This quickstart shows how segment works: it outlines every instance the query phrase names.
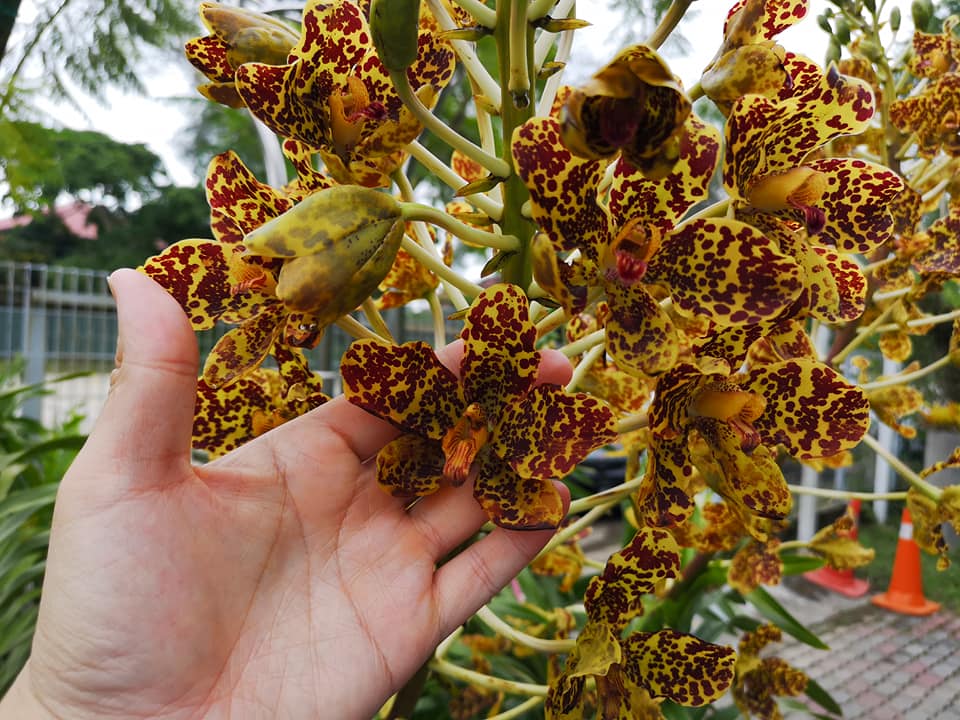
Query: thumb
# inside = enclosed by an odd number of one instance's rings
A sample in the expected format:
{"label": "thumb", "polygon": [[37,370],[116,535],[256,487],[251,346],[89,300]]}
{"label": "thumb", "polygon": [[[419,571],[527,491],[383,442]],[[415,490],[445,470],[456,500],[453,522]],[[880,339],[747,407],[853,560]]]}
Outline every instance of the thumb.
{"label": "thumb", "polygon": [[105,470],[123,477],[125,482],[142,490],[184,477],[176,470],[188,468],[199,360],[196,337],[183,311],[174,298],[148,277],[133,270],[124,269],[112,273],[108,282],[117,304],[118,322],[117,368],[111,377],[111,389],[101,414],[78,460],[87,469],[102,474]]}

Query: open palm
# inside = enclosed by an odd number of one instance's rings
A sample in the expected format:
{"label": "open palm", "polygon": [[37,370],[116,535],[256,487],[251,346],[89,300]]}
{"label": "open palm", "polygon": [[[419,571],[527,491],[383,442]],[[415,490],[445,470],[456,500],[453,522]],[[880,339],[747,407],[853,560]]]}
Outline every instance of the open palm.
{"label": "open palm", "polygon": [[[189,447],[197,367],[196,342],[177,304],[149,279],[130,271],[119,271],[111,283],[118,301],[123,356],[113,389],[92,436],[60,486],[33,655],[14,689],[58,718],[119,717],[366,718],[417,671],[439,641],[502,587],[547,541],[551,533],[497,530],[438,568],[438,561],[475,533],[485,519],[468,486],[444,490],[408,509],[376,487],[373,456],[397,431],[339,398],[212,463],[195,467],[190,464]],[[546,354],[541,375],[560,383],[569,368],[563,359]]]}

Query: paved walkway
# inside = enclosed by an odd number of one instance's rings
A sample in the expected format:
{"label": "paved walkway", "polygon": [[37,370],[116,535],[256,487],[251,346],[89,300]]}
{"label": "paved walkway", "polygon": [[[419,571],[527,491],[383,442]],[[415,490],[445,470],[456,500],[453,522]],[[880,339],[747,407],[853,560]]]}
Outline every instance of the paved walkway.
{"label": "paved walkway", "polygon": [[[785,633],[781,643],[768,646],[762,654],[782,657],[817,681],[844,710],[844,720],[960,720],[960,615],[942,609],[931,616],[915,617],[897,614],[872,605],[869,597],[887,588],[871,588],[871,592],[859,599],[850,599],[809,582],[800,577],[787,577],[782,584],[768,589],[786,609],[830,647],[829,651],[818,650],[797,641]],[[603,562],[618,546],[619,526],[613,522],[599,525],[596,533],[582,544],[588,555]],[[811,714],[785,711],[785,720],[810,720]],[[811,711],[824,712],[811,703]]]}
{"label": "paved walkway", "polygon": [[[853,720],[960,720],[960,615],[943,610],[924,618],[896,614],[873,605],[869,599],[873,592],[860,599],[852,600],[818,587],[800,578],[789,578],[773,592],[785,607],[830,646],[830,651],[820,651],[786,636],[779,646],[770,646],[769,650],[805,672],[827,690],[844,710],[844,719]],[[798,713],[786,714],[787,720],[798,720],[811,716]]]}

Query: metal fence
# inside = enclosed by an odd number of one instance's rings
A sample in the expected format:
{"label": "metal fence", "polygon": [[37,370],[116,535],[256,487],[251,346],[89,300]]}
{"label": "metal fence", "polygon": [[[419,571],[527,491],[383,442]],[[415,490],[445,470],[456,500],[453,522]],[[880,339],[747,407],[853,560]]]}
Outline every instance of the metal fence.
{"label": "metal fence", "polygon": [[[83,429],[88,430],[101,407],[109,386],[109,373],[113,369],[117,330],[115,306],[106,282],[109,271],[61,267],[0,261],[0,363],[22,362],[22,381],[26,383],[48,382],[50,394],[27,401],[24,413],[50,426],[57,425],[77,414],[84,416]],[[351,338],[337,327],[331,327],[317,347],[307,353],[312,366],[324,379],[326,392],[336,394],[341,390],[337,365]],[[429,313],[416,313],[405,308],[384,312],[384,318],[397,341],[432,340],[433,332]],[[224,326],[198,334],[201,356],[205,356],[216,341],[228,328]],[[453,338],[459,326],[450,323],[447,336]],[[83,376],[52,382],[66,375],[84,372]]]}

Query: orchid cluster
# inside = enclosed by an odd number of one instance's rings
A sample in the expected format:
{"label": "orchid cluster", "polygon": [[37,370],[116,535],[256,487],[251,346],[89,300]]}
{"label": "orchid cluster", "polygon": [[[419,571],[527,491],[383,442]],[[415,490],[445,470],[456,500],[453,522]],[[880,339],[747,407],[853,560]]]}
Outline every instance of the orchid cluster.
{"label": "orchid cluster", "polygon": [[[310,0],[298,20],[210,3],[199,9],[208,34],[185,43],[187,58],[208,80],[198,90],[213,102],[247,110],[277,137],[291,174],[281,187],[259,180],[233,151],[213,157],[205,180],[213,238],[182,240],[147,261],[141,269],[175,296],[197,331],[227,327],[203,365],[196,408],[194,446],[214,458],[329,400],[305,353],[335,324],[356,338],[339,362],[346,398],[402,432],[377,455],[377,482],[404,503],[465,482],[492,524],[515,530],[557,528],[559,533],[532,567],[537,577],[561,576],[554,606],[536,605],[516,586],[507,617],[485,607],[475,620],[487,634],[446,640],[429,668],[454,688],[458,717],[514,717],[542,710],[549,719],[671,717],[729,696],[745,715],[778,718],[777,696],[807,694],[830,711],[832,702],[804,674],[759,653],[781,630],[754,624],[737,651],[691,630],[709,592],[724,588],[768,611],[775,605],[761,587],[813,562],[848,568],[871,560],[840,521],[808,542],[780,541],[795,495],[780,466],[786,456],[815,467],[842,467],[860,441],[885,454],[868,432],[872,416],[907,435],[914,429],[904,418],[929,407],[911,381],[960,358],[960,311],[930,316],[921,302],[960,276],[960,38],[955,17],[928,34],[929,8],[917,0],[912,39],[897,43],[900,16],[864,0],[840,0],[819,24],[831,34],[831,57],[825,65],[777,44],[779,34],[808,15],[807,0],[737,0],[730,9],[712,62],[686,86],[658,51],[691,3],[675,0],[647,42],[622,49],[581,85],[561,80],[581,21],[572,0]],[[960,462],[959,451],[919,474],[899,463],[922,546],[948,562],[941,524],[960,526],[960,488],[939,489],[925,477]],[[553,480],[567,478],[594,451],[613,445],[627,454],[627,474],[615,489],[576,499],[567,514]],[[891,360],[910,361],[913,337],[952,321],[953,337],[941,360],[881,378],[857,349],[872,344]],[[633,537],[597,569],[576,544],[592,523],[614,507],[624,507]],[[416,301],[431,308],[436,342],[395,344],[381,312]],[[437,105],[447,85],[470,85],[469,137],[441,121]],[[539,685],[494,675],[488,655],[531,655],[545,658]],[[559,348],[573,363],[567,386],[537,382],[542,349]],[[440,209],[424,203],[409,178],[415,162],[450,189]],[[439,360],[448,316],[462,322],[462,358],[454,368]],[[484,253],[483,270],[469,276],[466,253]],[[451,661],[457,647],[470,648],[471,670]],[[443,156],[420,141],[426,133],[447,147]],[[880,32],[893,34],[891,59],[880,45]],[[383,717],[400,717],[414,708],[390,707]]]}

